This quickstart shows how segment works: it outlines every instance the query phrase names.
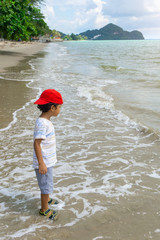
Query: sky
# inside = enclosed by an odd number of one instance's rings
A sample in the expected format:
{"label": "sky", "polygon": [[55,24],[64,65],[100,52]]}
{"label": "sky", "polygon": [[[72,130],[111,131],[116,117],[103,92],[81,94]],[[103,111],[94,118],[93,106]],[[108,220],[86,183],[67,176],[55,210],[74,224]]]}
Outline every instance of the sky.
{"label": "sky", "polygon": [[131,31],[136,30],[141,31],[145,39],[160,39],[160,0],[44,0],[44,1],[41,7],[42,13],[44,14],[46,22],[51,29],[55,29],[62,32],[66,34],[72,34],[70,33],[78,34],[87,30],[99,29],[107,24],[112,23],[117,25],[127,31]]}

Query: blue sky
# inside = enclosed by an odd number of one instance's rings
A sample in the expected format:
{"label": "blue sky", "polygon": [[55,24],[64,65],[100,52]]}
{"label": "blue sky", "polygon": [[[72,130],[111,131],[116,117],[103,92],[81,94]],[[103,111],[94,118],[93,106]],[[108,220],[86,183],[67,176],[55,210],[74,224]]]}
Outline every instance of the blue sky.
{"label": "blue sky", "polygon": [[117,25],[128,31],[137,30],[141,31],[146,39],[160,39],[160,0],[44,0],[42,7],[42,11],[45,16],[45,20],[51,29],[55,29],[63,32],[67,34],[76,33],[74,34],[80,33],[87,30],[98,29],[108,24],[108,23],[112,23]]}

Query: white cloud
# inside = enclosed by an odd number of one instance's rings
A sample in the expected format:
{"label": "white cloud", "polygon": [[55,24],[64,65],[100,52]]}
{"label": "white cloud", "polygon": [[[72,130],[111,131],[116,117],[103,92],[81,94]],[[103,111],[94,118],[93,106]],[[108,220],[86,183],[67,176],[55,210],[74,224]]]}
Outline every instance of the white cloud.
{"label": "white cloud", "polygon": [[[102,10],[103,10],[103,6],[105,3],[104,1],[100,0],[94,0],[90,1],[90,8],[88,8],[89,2],[89,1],[86,2],[87,6],[84,5],[84,1],[82,5],[83,6],[83,10],[81,7],[81,11],[77,10],[75,14],[75,19],[71,22],[69,23],[74,25],[77,24],[77,26],[84,26],[84,29],[81,31],[95,28],[100,28],[109,23],[109,22],[108,18],[104,16]],[[77,32],[79,33],[82,31]]]}
{"label": "white cloud", "polygon": [[52,6],[45,6],[44,10],[43,8],[43,12],[45,16],[45,17],[49,18],[49,15],[51,17],[55,16],[55,14],[54,10]]}
{"label": "white cloud", "polygon": [[149,1],[151,0],[145,0],[144,3],[144,8],[145,8],[147,12],[152,13],[159,13],[160,11],[160,4],[159,0],[155,0]]}
{"label": "white cloud", "polygon": [[53,6],[49,5],[45,5],[47,6],[43,7],[42,11],[45,17],[46,21],[48,25],[51,25],[52,22],[54,17],[55,17],[55,14]]}
{"label": "white cloud", "polygon": [[146,0],[133,0],[135,1],[129,0],[108,0],[106,4],[105,6],[104,4],[104,13],[110,15],[112,17],[116,17],[136,15],[140,15],[142,14],[144,10],[143,3]]}
{"label": "white cloud", "polygon": [[105,16],[103,14],[103,5],[106,4],[104,1],[100,0],[94,0],[92,1],[96,4],[95,13],[96,13],[95,26],[96,28],[100,28],[109,23],[109,19]]}
{"label": "white cloud", "polygon": [[148,38],[149,34],[150,37],[155,36],[160,38],[159,24],[160,20],[160,5],[159,0],[108,0],[45,0],[47,6],[43,6],[43,12],[46,17],[46,21],[51,28],[56,28],[56,29],[65,33],[79,33],[91,29],[100,28],[104,26],[109,23],[114,23],[121,27],[125,30],[137,30],[144,31],[144,36]]}

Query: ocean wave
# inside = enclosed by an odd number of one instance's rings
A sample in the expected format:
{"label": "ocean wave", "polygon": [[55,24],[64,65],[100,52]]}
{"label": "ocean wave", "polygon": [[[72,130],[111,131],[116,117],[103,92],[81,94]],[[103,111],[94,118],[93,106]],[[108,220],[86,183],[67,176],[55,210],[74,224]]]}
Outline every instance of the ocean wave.
{"label": "ocean wave", "polygon": [[87,101],[93,105],[97,106],[97,107],[109,110],[110,112],[113,116],[115,118],[119,121],[122,122],[129,127],[134,128],[139,131],[145,133],[149,131],[148,127],[136,122],[137,121],[132,119],[121,111],[115,108],[114,102],[114,98],[110,95],[105,92],[101,89],[96,87],[92,87],[84,86],[82,87],[78,87],[78,95],[79,97],[83,97],[87,99]]}
{"label": "ocean wave", "polygon": [[22,82],[29,82],[30,80],[21,79],[23,80],[19,79],[15,79],[9,78],[0,77],[0,79],[7,81],[11,81]]}
{"label": "ocean wave", "polygon": [[125,68],[121,66],[111,65],[101,65],[100,67],[105,71],[114,71],[112,70],[117,71],[134,71],[136,70],[130,69],[125,69]]}
{"label": "ocean wave", "polygon": [[89,102],[95,105],[100,107],[101,108],[112,109],[114,107],[113,100],[112,96],[110,96],[105,93],[101,90],[96,88],[97,87],[78,87],[78,94],[80,97],[84,97],[87,98],[88,102]]}

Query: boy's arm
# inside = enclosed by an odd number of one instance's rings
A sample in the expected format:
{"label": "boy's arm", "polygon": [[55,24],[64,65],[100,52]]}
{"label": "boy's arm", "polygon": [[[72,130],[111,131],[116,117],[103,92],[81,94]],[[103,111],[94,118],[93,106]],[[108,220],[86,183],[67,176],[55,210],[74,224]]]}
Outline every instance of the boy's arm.
{"label": "boy's arm", "polygon": [[36,155],[38,160],[39,166],[39,173],[44,174],[48,173],[47,172],[47,168],[43,160],[41,148],[40,144],[41,144],[42,139],[35,139],[34,142],[34,147]]}

